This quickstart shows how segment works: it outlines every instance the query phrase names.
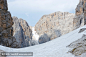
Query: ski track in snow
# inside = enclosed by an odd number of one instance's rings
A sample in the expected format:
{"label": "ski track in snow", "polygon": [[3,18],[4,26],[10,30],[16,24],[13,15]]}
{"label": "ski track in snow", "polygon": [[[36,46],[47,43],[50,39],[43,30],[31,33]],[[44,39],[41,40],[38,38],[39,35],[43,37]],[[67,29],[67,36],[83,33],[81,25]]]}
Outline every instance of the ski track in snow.
{"label": "ski track in snow", "polygon": [[[73,31],[60,37],[45,43],[33,46],[22,48],[20,48],[16,49],[18,48],[13,48],[5,47],[0,45],[0,49],[7,52],[33,52],[33,56],[32,57],[76,57],[70,53],[67,52],[73,48],[69,48],[65,46],[67,46],[71,43],[81,38],[83,34],[86,34],[86,31],[82,32],[83,33],[78,33],[81,28],[85,28],[86,26],[86,25]],[[9,57],[29,57],[31,56],[6,56]],[[36,35],[33,36],[38,37],[40,37],[36,34],[35,34],[36,31],[32,31],[34,32],[32,33]],[[34,28],[32,29],[34,30]],[[38,39],[39,38],[37,38],[37,39]]]}

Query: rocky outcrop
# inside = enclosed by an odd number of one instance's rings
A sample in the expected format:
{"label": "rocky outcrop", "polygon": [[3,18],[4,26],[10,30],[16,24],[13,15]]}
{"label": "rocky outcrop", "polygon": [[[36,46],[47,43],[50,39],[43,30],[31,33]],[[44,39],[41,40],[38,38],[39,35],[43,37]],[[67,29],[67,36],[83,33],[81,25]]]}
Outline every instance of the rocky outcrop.
{"label": "rocky outcrop", "polygon": [[9,11],[8,10],[7,4],[7,0],[0,0],[0,45],[1,45],[9,47],[12,47],[15,48],[13,47],[18,48],[19,47],[17,42],[16,41],[15,37],[13,37],[13,30],[12,26],[13,24],[13,20]]}
{"label": "rocky outcrop", "polygon": [[13,30],[14,34],[13,35],[16,39],[20,47],[27,47],[33,45],[31,44],[32,38],[32,29],[31,31],[30,27],[26,21],[20,18],[19,20],[17,17],[13,17],[13,23],[14,21]]}
{"label": "rocky outcrop", "polygon": [[[50,40],[54,39],[61,36],[62,35],[66,34],[67,33],[68,33],[74,29],[72,29],[73,27],[73,19],[75,15],[75,14],[70,13],[66,12],[57,12],[47,15],[42,16],[42,17],[37,23],[35,26],[35,31],[40,35],[39,42],[39,43],[43,43]],[[48,38],[46,40],[42,39],[44,38]],[[46,37],[43,35],[48,35]],[[44,37],[43,38],[43,36],[44,36]]]}
{"label": "rocky outcrop", "polygon": [[86,28],[81,28],[83,29],[80,29],[79,33],[81,33],[86,30]]}
{"label": "rocky outcrop", "polygon": [[78,6],[77,4],[76,10],[75,17],[73,21],[74,25],[74,29],[76,29],[85,25],[86,23],[86,0],[80,0]]}
{"label": "rocky outcrop", "polygon": [[38,42],[40,43],[38,44],[40,44],[50,41],[50,37],[46,34],[42,35],[41,35]]}
{"label": "rocky outcrop", "polygon": [[68,47],[73,48],[70,52],[75,55],[78,56],[84,53],[86,53],[86,35],[84,35],[80,38],[82,39],[80,39],[76,41],[75,41],[68,46]]}

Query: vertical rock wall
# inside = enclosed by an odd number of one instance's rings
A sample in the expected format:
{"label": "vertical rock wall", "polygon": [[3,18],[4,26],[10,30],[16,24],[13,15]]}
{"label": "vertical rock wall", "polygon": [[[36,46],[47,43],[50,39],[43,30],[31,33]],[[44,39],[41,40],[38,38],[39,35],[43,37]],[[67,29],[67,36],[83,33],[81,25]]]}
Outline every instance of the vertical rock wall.
{"label": "vertical rock wall", "polygon": [[4,46],[11,47],[15,48],[13,47],[17,48],[18,46],[17,42],[16,41],[15,37],[13,37],[13,30],[12,26],[13,24],[13,20],[9,11],[8,10],[7,4],[7,0],[0,0],[0,44]]}
{"label": "vertical rock wall", "polygon": [[74,25],[73,24],[74,28],[75,29],[76,29],[85,25],[86,23],[86,0],[80,0],[78,6],[77,4],[76,10],[75,17],[73,21]]}

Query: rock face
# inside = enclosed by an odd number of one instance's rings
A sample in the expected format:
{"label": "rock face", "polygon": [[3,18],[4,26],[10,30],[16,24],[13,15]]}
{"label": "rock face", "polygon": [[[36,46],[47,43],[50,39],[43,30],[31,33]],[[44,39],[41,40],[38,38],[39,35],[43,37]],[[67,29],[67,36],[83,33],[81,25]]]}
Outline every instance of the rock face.
{"label": "rock face", "polygon": [[74,25],[74,29],[76,29],[80,27],[85,25],[86,23],[86,0],[80,0],[80,1],[76,8],[76,12],[75,17],[73,21]]}
{"label": "rock face", "polygon": [[[70,13],[66,12],[57,12],[47,15],[45,15],[39,20],[35,26],[35,28],[36,32],[40,35],[39,42],[39,43],[43,43],[47,41],[51,40],[55,38],[60,37],[60,36],[65,34],[68,33],[74,29],[72,29],[73,27],[73,19],[75,15],[75,14]],[[47,38],[47,40],[44,40],[44,38]],[[46,35],[46,37],[45,37],[42,35]]]}
{"label": "rock face", "polygon": [[17,17],[13,17],[13,21],[14,23],[13,28],[14,34],[13,35],[16,39],[20,47],[27,47],[33,45],[31,44],[32,38],[32,29],[31,31],[30,27],[26,21],[22,19],[18,19]]}
{"label": "rock face", "polygon": [[8,10],[7,4],[7,0],[0,0],[0,45],[6,46],[9,47],[14,47],[12,48],[16,47],[15,48],[19,47],[16,41],[15,37],[13,37],[13,27],[12,29],[13,22],[13,18],[12,20],[11,15],[9,11]]}

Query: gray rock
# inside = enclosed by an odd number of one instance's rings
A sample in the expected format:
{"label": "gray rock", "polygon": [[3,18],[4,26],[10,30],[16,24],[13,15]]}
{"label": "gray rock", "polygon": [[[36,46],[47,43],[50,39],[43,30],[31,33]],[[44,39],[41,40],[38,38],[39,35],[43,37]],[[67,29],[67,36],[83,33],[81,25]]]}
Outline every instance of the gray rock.
{"label": "gray rock", "polygon": [[79,39],[76,41],[75,41],[68,46],[68,47],[73,48],[70,52],[75,55],[78,56],[84,53],[86,53],[86,35],[83,35],[81,39]]}
{"label": "gray rock", "polygon": [[81,28],[83,29],[80,29],[79,33],[80,33],[86,30],[86,28]]}
{"label": "gray rock", "polygon": [[39,37],[39,44],[45,43],[46,42],[50,40],[50,37],[46,34],[42,35]]}
{"label": "gray rock", "polygon": [[21,47],[27,47],[33,45],[31,44],[32,36],[32,29],[31,31],[30,27],[26,21],[22,19],[18,19],[17,17],[13,17],[14,24],[13,27],[14,34],[13,34],[17,41]]}

